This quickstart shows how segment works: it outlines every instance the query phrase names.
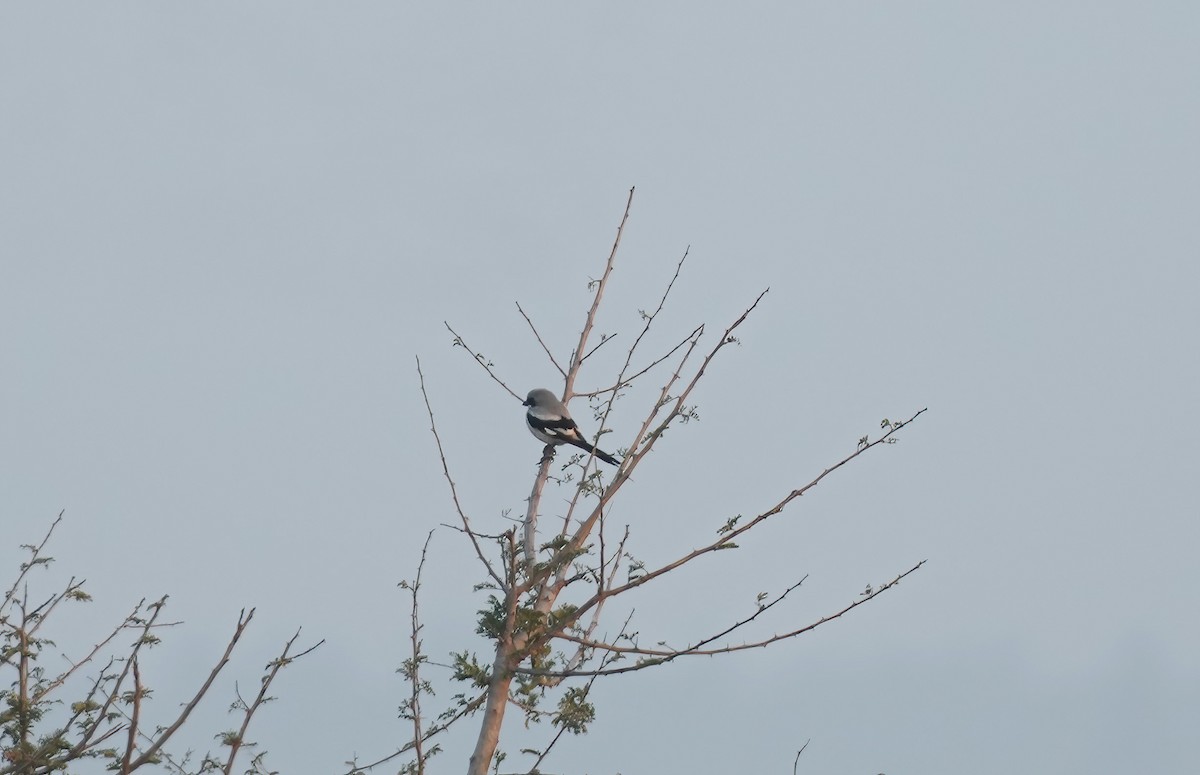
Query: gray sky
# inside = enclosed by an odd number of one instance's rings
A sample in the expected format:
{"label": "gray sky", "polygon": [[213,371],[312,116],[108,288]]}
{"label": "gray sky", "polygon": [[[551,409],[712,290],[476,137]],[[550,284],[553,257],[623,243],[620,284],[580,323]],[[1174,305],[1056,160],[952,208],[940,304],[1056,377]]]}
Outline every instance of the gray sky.
{"label": "gray sky", "polygon": [[[688,244],[692,255],[654,344],[665,346],[703,321],[719,331],[768,285],[772,291],[696,394],[703,420],[673,433],[619,499],[613,519],[632,526],[635,555],[654,564],[708,540],[729,515],[764,509],[893,419],[931,408],[900,440],[836,475],[748,541],[631,600],[644,641],[681,643],[752,610],[755,595],[810,577],[763,633],[816,619],[925,558],[929,565],[888,595],[803,639],[721,660],[693,660],[603,684],[592,733],[566,742],[544,768],[565,773],[788,772],[801,744],[800,773],[1184,772],[1196,768],[1199,509],[1196,505],[1200,160],[1200,11],[1194,3],[940,3],[491,5],[253,3],[6,5],[0,11],[0,515],[4,568],[66,508],[48,583],[85,576],[96,603],[59,619],[58,644],[81,650],[140,597],[169,593],[178,627],[146,668],[164,719],[218,656],[242,606],[259,606],[252,630],[186,743],[203,750],[231,722],[223,708],[298,627],[328,645],[286,672],[253,734],[283,773],[334,772],[354,753],[371,760],[406,738],[397,717],[407,609],[395,582],[412,576],[426,531],[453,518],[417,387],[413,355],[421,356],[450,463],[476,526],[496,532],[527,495],[540,447],[522,427],[521,408],[449,341],[446,319],[519,390],[560,385],[512,305],[520,300],[562,358],[569,353],[631,185],[638,193],[600,328],[629,339]],[[424,601],[429,652],[486,648],[474,634],[478,572],[460,535],[435,535]],[[437,771],[462,770],[475,725],[448,741]],[[629,438],[641,416],[633,396],[613,418],[614,439]],[[503,749],[536,742],[511,715]],[[604,385],[616,351],[580,387]]]}

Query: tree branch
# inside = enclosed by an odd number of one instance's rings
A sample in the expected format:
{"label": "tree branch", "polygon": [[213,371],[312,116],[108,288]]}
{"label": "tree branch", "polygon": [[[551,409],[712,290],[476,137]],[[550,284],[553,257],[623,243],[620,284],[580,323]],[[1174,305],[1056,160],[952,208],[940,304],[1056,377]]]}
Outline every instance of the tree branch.
{"label": "tree branch", "polygon": [[234,648],[255,614],[253,607],[248,613],[244,609],[240,612],[238,623],[222,657],[214,667],[205,682],[173,723],[162,732],[154,743],[139,756],[131,768],[135,769],[153,760],[158,751],[185,722],[208,691],[218,675],[228,662]]}
{"label": "tree branch", "polygon": [[587,341],[593,327],[597,311],[613,269],[616,255],[630,214],[635,188],[630,187],[625,210],[619,225],[604,271],[596,283],[596,291],[577,345],[573,353],[565,382],[564,403],[573,395],[574,382],[586,350]]}
{"label": "tree branch", "polygon": [[[644,660],[632,665],[620,668],[595,670],[547,671],[528,668],[516,668],[516,672],[526,675],[562,678],[577,676],[591,676],[608,675],[631,672],[666,663],[683,656],[711,656],[764,647],[776,642],[796,637],[838,618],[875,598],[899,584],[901,580],[922,567],[927,560],[923,560],[916,565],[836,612],[801,628],[755,642],[725,646],[714,649],[691,648],[679,650],[652,650],[598,643],[586,644],[591,648],[617,653],[653,655],[651,659]],[[559,637],[565,640],[576,640],[565,634]]]}
{"label": "tree branch", "polygon": [[21,563],[19,574],[5,595],[4,600],[0,607],[0,615],[3,615],[4,609],[15,600],[16,591],[20,588],[22,583],[30,569],[38,565],[45,565],[52,561],[52,558],[42,556],[43,551],[57,527],[62,521],[65,513],[65,509],[60,512],[47,531],[41,542],[37,545],[22,544],[22,548],[29,550],[31,555],[28,561]]}
{"label": "tree branch", "polygon": [[411,595],[410,630],[411,656],[404,669],[405,678],[411,684],[411,695],[407,703],[409,715],[413,725],[413,740],[416,757],[417,775],[423,775],[427,756],[423,748],[423,735],[420,696],[424,688],[420,675],[420,667],[425,658],[422,652],[422,642],[419,635],[423,627],[419,618],[419,595],[422,574],[427,558],[427,552],[434,531],[430,530],[422,548],[421,557],[414,580],[411,584],[402,581],[402,586],[406,586]]}
{"label": "tree branch", "polygon": [[434,437],[445,478],[449,485],[453,503],[463,525],[464,531],[470,539],[475,550],[477,556],[486,569],[488,573],[497,583],[503,586],[503,581],[483,553],[477,538],[472,529],[459,500],[455,483],[450,473],[426,389],[419,356],[416,360],[420,388],[431,424],[430,429]]}
{"label": "tree branch", "polygon": [[[478,710],[484,703],[488,695],[484,691],[471,700],[462,704],[458,711],[447,717],[445,721],[428,728],[421,741],[426,742],[447,729],[456,722]],[[350,763],[352,768],[343,775],[357,775],[386,763],[412,750],[415,746],[415,741],[410,741],[392,753],[371,763],[360,766]]]}
{"label": "tree branch", "polygon": [[892,436],[928,410],[923,408],[917,412],[907,421],[893,425],[885,434],[873,442],[863,445],[832,466],[824,470],[810,482],[802,487],[794,490],[768,510],[761,513],[740,527],[731,526],[719,539],[705,546],[688,553],[680,558],[619,587],[608,589],[608,595],[616,595],[641,585],[703,555],[729,547],[734,539],[769,518],[783,511],[791,502],[816,486],[827,476],[874,447],[887,443]]}
{"label": "tree branch", "polygon": [[566,372],[558,363],[553,354],[540,335],[527,313],[524,311],[519,302],[515,302],[517,309],[525,320],[537,341],[552,363],[562,376],[566,379]]}
{"label": "tree branch", "polygon": [[127,775],[132,771],[131,762],[137,737],[142,687],[138,660],[135,655],[131,660],[134,680],[134,689],[132,699],[132,710],[129,717],[130,721],[128,731],[126,749],[121,768],[122,775]]}
{"label": "tree branch", "polygon": [[454,335],[453,345],[461,347],[469,353],[474,359],[488,374],[493,380],[507,391],[512,396],[519,401],[524,401],[510,387],[495,374],[491,363],[486,360],[481,354],[475,352],[466,344],[464,339],[444,320],[444,326]]}
{"label": "tree branch", "polygon": [[693,336],[697,335],[703,326],[698,327],[687,337],[660,358],[656,359],[640,371],[627,378],[623,376],[630,366],[634,354],[643,339],[648,332],[653,322],[663,309],[672,289],[681,272],[682,267],[690,252],[690,245],[676,264],[673,275],[667,285],[654,311],[648,314],[643,313],[645,321],[642,329],[628,351],[625,363],[619,375],[618,382],[611,387],[587,393],[579,394],[590,397],[610,392],[615,392],[621,388],[630,384],[637,378],[668,358]]}
{"label": "tree branch", "polygon": [[[91,737],[98,732],[101,724],[106,718],[110,708],[118,701],[121,687],[131,668],[132,663],[136,658],[143,645],[151,641],[149,634],[166,602],[168,596],[164,596],[149,606],[152,615],[140,625],[141,631],[122,670],[115,678],[114,686],[108,693],[105,700],[96,713],[94,722],[85,729],[80,739],[67,755],[67,761],[77,758],[92,745]],[[119,727],[109,730],[104,736],[115,733]],[[135,763],[131,768],[137,768]],[[139,609],[143,603],[139,603]]]}
{"label": "tree branch", "polygon": [[281,655],[266,666],[267,671],[260,681],[260,689],[252,704],[248,705],[242,700],[241,704],[244,708],[244,715],[242,723],[238,731],[229,742],[231,749],[223,770],[224,775],[231,775],[235,759],[244,742],[251,721],[256,711],[267,699],[267,693],[276,676],[282,668],[314,651],[324,643],[324,639],[300,653],[289,657],[289,652],[301,633],[300,629],[287,641]]}

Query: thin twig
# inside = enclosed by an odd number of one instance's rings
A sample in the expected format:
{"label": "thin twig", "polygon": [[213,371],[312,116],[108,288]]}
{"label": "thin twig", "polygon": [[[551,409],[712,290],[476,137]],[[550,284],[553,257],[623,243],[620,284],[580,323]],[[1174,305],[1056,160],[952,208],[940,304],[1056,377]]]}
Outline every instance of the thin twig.
{"label": "thin twig", "polygon": [[806,740],[805,744],[799,749],[796,755],[793,766],[793,775],[797,775],[797,769],[799,760],[801,755],[807,747],[811,741],[811,737],[809,740]]}
{"label": "thin twig", "polygon": [[577,643],[582,648],[599,649],[616,653],[624,653],[653,656],[662,656],[679,655],[687,653],[699,653],[704,646],[726,636],[751,623],[781,602],[793,591],[801,586],[808,577],[807,575],[790,586],[768,603],[757,606],[755,612],[749,616],[735,622],[724,629],[710,636],[706,637],[683,649],[648,649],[637,646],[629,647],[621,647],[592,640],[586,633],[581,637],[564,633],[558,637],[562,640]]}
{"label": "thin twig", "polygon": [[630,385],[637,379],[668,359],[683,346],[703,333],[704,325],[698,326],[663,355],[655,359],[642,369],[627,377],[623,377],[615,384],[607,388],[576,394],[583,397],[593,397],[615,392]]}
{"label": "thin twig", "polygon": [[[667,354],[656,360],[634,375],[626,378],[634,354],[655,319],[662,310],[679,275],[690,250],[689,247],[677,263],[673,274],[662,294],[654,311],[644,315],[645,321],[643,328],[627,352],[625,361],[618,374],[617,382],[613,388],[577,394],[583,396],[593,397],[608,392],[613,394],[605,403],[605,410],[598,416],[600,427],[597,433],[597,438],[606,433],[608,419],[614,408],[614,402],[617,397],[617,391],[668,358],[690,339],[694,341],[703,330],[703,326],[698,327],[684,340],[670,350]],[[633,190],[628,203],[602,279],[600,283],[589,314],[589,324],[585,328],[585,336],[581,337],[580,348],[590,329],[590,324],[600,300],[607,278],[611,271],[624,226],[628,216]],[[564,538],[567,534],[577,505],[585,490],[585,485],[590,479],[586,474],[589,465],[594,459],[594,454],[590,454],[582,467],[584,475],[571,500],[563,519],[563,525],[559,535]],[[573,361],[575,365],[563,399],[565,403],[572,395],[573,376],[585,360],[614,335],[605,339],[581,358]],[[555,585],[558,589],[562,588],[567,569],[564,565],[557,575]],[[600,465],[596,462],[596,471],[599,472]],[[632,468],[621,465],[628,472]],[[615,488],[610,488],[611,492],[615,495]]]}
{"label": "thin twig", "polygon": [[[702,325],[693,332],[691,343],[672,376],[663,387],[658,401],[629,448],[630,452],[622,462],[612,482],[600,492],[599,501],[588,518],[584,519],[568,543],[574,549],[581,547],[608,503],[625,482],[629,480],[633,470],[649,450],[649,444],[638,454],[633,454],[633,450],[667,401],[668,392],[681,375],[683,368],[697,345],[703,330]],[[584,490],[584,482],[580,482],[564,518],[564,527],[561,535],[565,536],[576,506]],[[615,391],[606,403],[606,409],[601,419],[602,432],[617,396]],[[681,399],[673,412],[662,424],[655,437],[677,416],[682,406]],[[625,383],[624,375],[629,366],[632,349],[618,377],[618,385]],[[565,567],[559,570],[554,584],[561,590],[566,571]],[[727,330],[727,334],[739,325],[753,309],[753,305]],[[665,292],[659,308],[654,314],[658,314],[666,297]],[[720,343],[708,359],[722,346]],[[690,386],[682,397],[691,390]]]}
{"label": "thin twig", "polygon": [[[817,485],[828,475],[870,449],[889,442],[892,437],[927,410],[923,409],[915,413],[908,421],[891,424],[887,432],[874,442],[860,446],[857,450],[823,471],[808,484],[791,492],[776,505],[741,526],[729,525],[717,540],[624,584],[595,593],[572,611],[571,615],[561,621],[561,625],[553,636],[570,641],[578,641],[575,637],[566,634],[566,628],[611,597],[624,593],[702,556],[732,546],[734,539],[774,515],[782,512],[789,503]],[[590,529],[589,523],[599,518],[595,512],[579,529],[572,541],[578,540],[584,528]],[[547,673],[544,675],[565,676],[575,674],[564,671],[557,673]],[[616,485],[612,485],[602,496],[602,500],[611,493]]]}
{"label": "thin twig", "polygon": [[623,375],[630,366],[634,354],[641,342],[648,332],[653,322],[661,312],[681,272],[682,267],[690,252],[689,245],[675,266],[674,272],[658,302],[654,312],[644,315],[645,321],[642,329],[627,352],[626,360],[617,382],[612,387],[579,395],[594,396],[616,391],[630,384],[637,378],[668,358],[680,347],[699,332],[700,327],[661,357],[653,361],[646,367],[626,379]]}
{"label": "thin twig", "polygon": [[420,674],[420,666],[423,659],[420,633],[423,628],[419,616],[419,595],[422,574],[427,558],[428,547],[435,531],[430,530],[423,545],[420,559],[414,581],[408,585],[412,600],[410,621],[411,645],[411,669],[406,677],[411,686],[411,697],[409,703],[409,709],[413,726],[413,738],[417,769],[417,775],[424,775],[426,756],[423,747],[423,736],[420,697],[422,689]]}
{"label": "thin twig", "polygon": [[211,671],[208,678],[182,711],[175,721],[160,734],[157,739],[133,764],[133,770],[153,760],[159,750],[184,723],[207,693],[221,671],[228,663],[234,649],[256,612],[253,608],[248,612],[243,608],[240,613],[238,622],[221,658]]}
{"label": "thin twig", "polygon": [[[607,675],[631,672],[666,663],[683,656],[710,656],[766,647],[773,643],[799,636],[840,617],[898,585],[900,581],[923,566],[926,561],[922,560],[910,569],[839,610],[801,628],[755,642],[725,646],[715,649],[654,650],[637,647],[625,647],[602,643],[588,643],[588,647],[615,653],[646,655],[653,657],[626,667],[593,671],[547,671],[516,667],[514,671],[526,675],[559,677]],[[557,636],[565,640],[577,640],[572,636],[564,634]]]}
{"label": "thin twig", "polygon": [[64,600],[74,598],[76,594],[82,587],[86,580],[76,582],[75,577],[71,577],[66,586],[62,591],[53,595],[34,611],[36,622],[29,632],[30,636],[34,636],[59,604]]}
{"label": "thin twig", "polygon": [[[135,607],[131,613],[102,640],[93,646],[92,650],[80,660],[76,662],[62,655],[72,666],[47,684],[41,692],[34,696],[32,701],[36,704],[62,685],[80,668],[88,663],[122,631],[138,626],[132,620],[141,609],[144,600]],[[164,626],[173,626],[174,623],[164,623]]]}
{"label": "thin twig", "polygon": [[453,503],[463,525],[464,532],[468,535],[474,547],[477,556],[491,577],[499,584],[503,586],[503,581],[483,553],[481,547],[459,500],[455,483],[449,471],[448,466],[425,385],[419,357],[416,357],[416,363],[419,379],[420,388],[431,424],[431,431],[435,440],[443,470],[444,476],[449,485]]}
{"label": "thin twig", "polygon": [[631,187],[624,212],[617,231],[604,271],[596,284],[596,291],[577,345],[574,351],[566,379],[564,395],[568,398],[573,394],[574,381],[577,376],[598,309],[614,266],[615,259],[630,214],[635,188]]}
{"label": "thin twig", "polygon": [[[93,706],[93,702],[104,682],[113,678],[108,672],[116,660],[111,656],[108,662],[93,682],[90,689],[82,702],[73,703],[74,712],[56,731],[47,736],[47,739],[56,739],[66,735],[68,731],[75,727],[81,716],[85,715],[88,709],[99,706]],[[97,720],[93,725],[98,726],[101,721]],[[0,769],[0,772],[10,772],[6,769]]]}
{"label": "thin twig", "polygon": [[[98,732],[101,724],[108,717],[109,709],[117,704],[121,688],[142,646],[150,641],[149,633],[166,604],[167,596],[164,596],[148,607],[152,614],[140,626],[140,633],[122,670],[115,678],[114,685],[95,714],[94,722],[85,729],[81,737],[65,757],[67,761],[77,758],[97,741],[91,741],[92,736]],[[116,728],[105,734],[112,734]],[[132,768],[136,769],[138,765],[134,764]]]}
{"label": "thin twig", "polygon": [[[607,503],[613,498],[630,477],[633,470],[649,450],[650,444],[645,445],[639,452],[633,452],[638,443],[636,439],[612,480],[601,494],[591,514],[583,520],[566,545],[566,549],[572,552],[577,551],[582,547]],[[695,348],[698,340],[694,340],[685,353],[674,375],[663,388],[663,395],[659,400],[653,414],[646,420],[647,424],[653,420],[661,406],[666,402],[665,396],[670,387],[679,377],[682,368]],[[645,433],[648,425],[644,424],[637,438],[641,438]],[[661,429],[656,433],[661,436]],[[678,404],[675,411],[678,412]]]}
{"label": "thin twig", "polygon": [[[483,692],[471,700],[462,704],[457,712],[446,718],[444,722],[428,728],[422,739],[424,743],[448,729],[451,725],[479,709],[487,698],[487,693]],[[343,775],[354,775],[369,770],[386,763],[414,749],[414,741],[410,741],[392,753],[369,764],[353,767]]]}
{"label": "thin twig", "polygon": [[601,347],[617,338],[618,334],[607,335],[601,334],[601,341],[589,350],[579,361],[581,365],[590,357],[598,351]]}
{"label": "thin twig", "polygon": [[[593,610],[591,618],[587,627],[584,631],[583,637],[590,640],[599,624],[600,618],[606,598],[602,593],[606,584],[611,587],[620,568],[620,560],[624,553],[624,547],[630,535],[629,525],[626,525],[624,533],[611,562],[611,568],[605,581],[603,561],[597,573],[597,584],[600,600]],[[573,669],[582,663],[588,651],[588,647],[581,643],[573,656],[567,661],[565,666],[568,670]],[[628,617],[620,632],[624,633],[629,623]]]}
{"label": "thin twig", "polygon": [[467,345],[465,341],[448,323],[444,321],[445,327],[451,332],[454,337],[453,345],[461,347],[469,353],[474,359],[488,374],[493,380],[507,391],[511,395],[519,401],[524,400],[495,374],[492,365],[480,354],[475,352]]}
{"label": "thin twig", "polygon": [[231,749],[223,771],[225,775],[231,775],[236,756],[245,743],[246,735],[251,721],[258,708],[268,699],[267,693],[276,676],[282,668],[314,651],[324,643],[324,639],[300,653],[289,657],[289,652],[301,633],[299,628],[296,633],[287,641],[281,655],[267,664],[265,673],[260,682],[260,689],[253,703],[248,705],[239,696],[239,700],[244,709],[244,716],[241,726],[235,735],[229,742]]}
{"label": "thin twig", "polygon": [[12,585],[6,593],[3,602],[0,606],[0,615],[4,610],[15,598],[16,592],[20,587],[30,569],[38,565],[48,564],[52,558],[43,558],[42,553],[58,525],[62,522],[65,513],[65,509],[60,512],[47,531],[41,542],[37,546],[29,545],[24,546],[31,551],[30,559],[26,562],[21,563],[19,573]]}
{"label": "thin twig", "polygon": [[[737,341],[732,334],[750,315],[769,291],[768,289],[763,291],[747,309],[725,330],[724,334],[704,359],[686,387],[674,400],[674,405],[665,418],[655,430],[646,435],[646,425],[630,447],[630,455],[635,457],[635,463],[647,454],[657,440],[672,422],[681,414],[685,402],[719,352],[728,345]],[[664,388],[659,408],[666,402],[667,391],[672,383],[668,383]],[[657,407],[651,421],[657,415]],[[690,347],[687,356],[691,353]]]}
{"label": "thin twig", "polygon": [[[928,410],[924,408],[917,412],[907,421],[895,424],[878,439],[857,449],[832,466],[824,470],[809,483],[792,491],[775,505],[741,526],[732,526],[715,541],[641,576],[621,586],[609,589],[606,594],[612,596],[628,591],[689,562],[700,556],[729,547],[737,537],[769,518],[783,511],[792,501],[818,485],[825,477],[871,449],[885,443],[899,431]],[[580,605],[580,611],[585,610],[596,602],[594,598]]]}
{"label": "thin twig", "polygon": [[[565,724],[558,731],[547,746],[539,753],[538,757],[530,768],[529,773],[537,773],[541,764],[563,735],[566,730]],[[596,680],[600,676],[594,675],[588,678],[583,687],[583,699],[586,700]],[[619,654],[605,653],[601,657],[601,663],[602,668],[621,658]],[[632,616],[632,611],[623,624],[617,636],[619,638],[623,636],[627,630]],[[557,685],[556,681],[547,685]]]}
{"label": "thin twig", "polygon": [[[619,371],[617,381],[611,391],[612,395],[607,399],[603,413],[599,416],[600,426],[598,437],[604,433],[621,387],[631,384],[633,380],[668,358],[690,339],[691,345],[676,370],[675,374],[662,389],[662,395],[654,410],[643,426],[641,433],[645,433],[649,424],[657,414],[670,388],[679,377],[680,372],[698,341],[703,331],[703,325],[696,328],[689,337],[674,347],[664,356],[656,360],[639,372],[627,378],[634,354],[656,318],[661,313],[691,248],[688,248],[676,264],[672,277],[664,290],[654,311],[645,316],[645,324],[626,354],[625,361]],[[605,503],[614,495],[624,481],[628,479],[639,459],[623,461],[618,470],[618,474],[607,488],[602,489],[600,501],[590,520],[583,523],[577,532],[576,536],[589,534],[596,516],[602,514]],[[559,536],[565,537],[580,497],[584,492],[586,479],[577,488],[564,517],[563,526]],[[555,582],[556,587],[561,590],[566,571],[565,567],[558,572]],[[615,244],[609,259],[609,268],[611,266],[617,245]],[[598,395],[607,391],[602,390],[587,395]],[[636,440],[628,449],[634,449],[637,444]],[[628,217],[628,202],[624,218]],[[617,243],[620,239],[621,229],[619,229]]]}
{"label": "thin twig", "polygon": [[128,732],[126,749],[122,764],[121,773],[127,775],[131,772],[131,761],[138,733],[138,727],[140,712],[140,704],[142,688],[138,658],[135,656],[131,658],[134,687]]}
{"label": "thin twig", "polygon": [[516,307],[530,328],[539,344],[549,358],[551,362],[563,377],[566,378],[566,372],[557,361],[553,354],[540,335],[529,316],[523,309],[518,301]]}

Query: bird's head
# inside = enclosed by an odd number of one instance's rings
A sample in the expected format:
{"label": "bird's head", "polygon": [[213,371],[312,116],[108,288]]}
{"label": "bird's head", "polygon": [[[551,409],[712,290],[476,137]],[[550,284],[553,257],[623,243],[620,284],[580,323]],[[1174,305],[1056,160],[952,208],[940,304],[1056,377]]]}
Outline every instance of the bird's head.
{"label": "bird's head", "polygon": [[542,406],[551,404],[557,399],[552,392],[547,389],[541,388],[530,390],[523,404],[525,406],[532,407],[541,405]]}

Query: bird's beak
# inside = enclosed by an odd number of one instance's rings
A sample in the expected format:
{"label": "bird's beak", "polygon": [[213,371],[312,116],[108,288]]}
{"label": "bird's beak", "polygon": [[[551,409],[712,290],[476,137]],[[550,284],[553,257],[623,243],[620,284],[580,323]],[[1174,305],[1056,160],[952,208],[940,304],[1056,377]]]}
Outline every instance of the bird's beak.
{"label": "bird's beak", "polygon": [[530,401],[528,400],[522,402],[522,405],[527,407],[532,405]]}

